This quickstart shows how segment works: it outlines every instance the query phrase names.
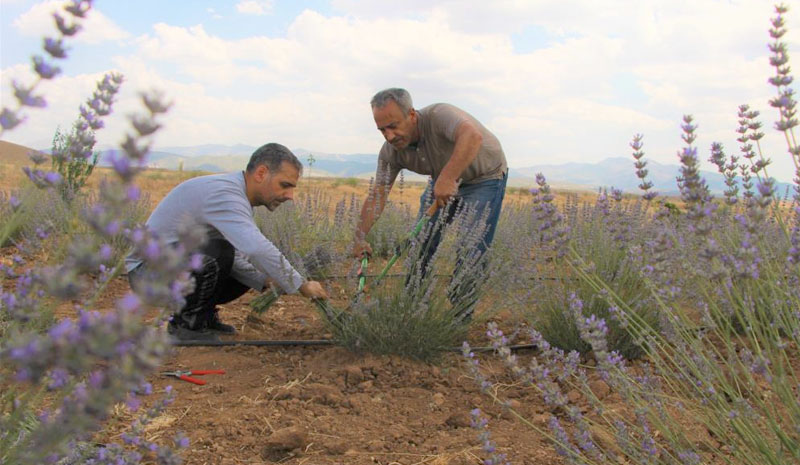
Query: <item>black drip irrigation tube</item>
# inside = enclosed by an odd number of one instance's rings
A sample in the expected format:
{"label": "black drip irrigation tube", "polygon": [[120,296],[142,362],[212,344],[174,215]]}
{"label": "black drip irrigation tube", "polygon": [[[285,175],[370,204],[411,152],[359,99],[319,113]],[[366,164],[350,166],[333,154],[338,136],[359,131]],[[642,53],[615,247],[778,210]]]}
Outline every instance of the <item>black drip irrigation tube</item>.
{"label": "black drip irrigation tube", "polygon": [[[548,276],[532,276],[529,280],[548,281],[577,281],[579,278],[571,278]],[[347,275],[323,275],[316,277],[319,280],[337,280],[357,278],[357,276]],[[384,275],[383,278],[406,278],[408,275],[404,273],[393,273]],[[437,277],[452,278],[453,274],[441,273],[437,273],[431,276]],[[379,277],[380,273],[372,273],[370,274],[365,274],[362,276],[369,278]]]}
{"label": "black drip irrigation tube", "polygon": [[[213,347],[236,346],[247,346],[266,347],[275,346],[279,347],[292,346],[325,346],[336,345],[334,340],[323,339],[321,340],[255,340],[207,341],[197,340],[177,341],[171,345],[181,347]],[[520,344],[508,346],[511,351],[523,350],[527,349],[536,350],[537,346],[534,344]],[[470,347],[471,352],[489,352],[495,350],[494,347],[488,346],[483,347]],[[452,352],[461,352],[462,348],[458,347],[447,349]]]}

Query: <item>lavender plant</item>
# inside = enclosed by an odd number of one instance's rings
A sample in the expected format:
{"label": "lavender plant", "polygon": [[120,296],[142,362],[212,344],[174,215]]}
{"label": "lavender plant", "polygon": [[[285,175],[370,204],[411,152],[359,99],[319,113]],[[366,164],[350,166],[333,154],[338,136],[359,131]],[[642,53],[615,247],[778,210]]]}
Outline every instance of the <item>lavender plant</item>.
{"label": "lavender plant", "polygon": [[386,205],[383,212],[370,231],[366,239],[371,246],[373,251],[373,257],[387,258],[394,254],[395,250],[405,238],[409,225],[415,224],[414,214],[408,205],[397,204],[393,202],[389,201]]}
{"label": "lavender plant", "polygon": [[[332,329],[335,338],[352,350],[384,354],[396,354],[424,360],[433,360],[465,338],[472,321],[468,316],[486,294],[506,280],[512,270],[508,264],[490,251],[482,256],[475,253],[477,241],[482,240],[481,219],[469,216],[479,215],[473,208],[463,208],[449,225],[441,217],[438,221],[427,224],[420,234],[412,240],[410,248],[403,257],[402,266],[404,279],[386,280],[382,283],[368,283],[367,293],[359,295],[347,309],[347,317],[339,326]],[[428,243],[428,238],[438,230],[443,234],[443,239],[425,268],[420,266],[422,256]],[[498,309],[490,307],[481,307],[479,318],[490,318]]]}
{"label": "lavender plant", "polygon": [[599,277],[618,295],[631,304],[634,310],[653,325],[657,324],[657,316],[632,248],[641,245],[638,238],[646,234],[648,218],[644,205],[640,202],[625,203],[621,191],[614,189],[600,192],[594,204],[567,204],[562,214],[553,203],[553,196],[544,176],[540,174],[537,178],[538,188],[534,189],[533,212],[528,228],[521,236],[531,239],[525,248],[534,251],[527,273],[529,293],[519,297],[527,323],[538,330],[551,344],[564,350],[576,350],[584,354],[592,348],[580,338],[575,318],[563,309],[568,308],[570,295],[576,294],[586,302],[585,316],[593,314],[611,320],[611,346],[631,359],[641,355],[641,350],[620,322],[611,319],[617,310],[608,292],[599,292],[596,283],[580,279],[569,267],[576,266]]}
{"label": "lavender plant", "polygon": [[312,257],[323,249],[329,258],[325,260],[325,266],[312,266],[315,277],[323,277],[326,273],[327,265],[331,263],[341,263],[346,253],[347,237],[342,235],[342,226],[346,232],[354,220],[352,216],[348,215],[344,206],[344,200],[335,207],[335,216],[331,218],[331,200],[322,189],[316,188],[309,192],[299,195],[296,201],[289,202],[273,212],[261,208],[256,210],[255,220],[262,232],[284,255],[297,270],[306,275],[311,275],[304,257]]}
{"label": "lavender plant", "polygon": [[[67,252],[60,263],[40,265],[34,262],[21,242],[13,263],[0,265],[0,312],[4,326],[0,350],[0,463],[12,464],[71,463],[139,463],[146,460],[169,465],[181,460],[170,448],[185,445],[184,437],[167,446],[142,441],[135,426],[125,440],[126,445],[96,445],[92,440],[114,405],[126,400],[130,408],[137,406],[139,397],[153,391],[143,380],[157,367],[168,346],[165,333],[145,317],[145,309],[152,306],[165,309],[157,323],[178,306],[189,287],[189,270],[198,261],[188,253],[204,239],[188,224],[178,245],[166,245],[123,216],[142,194],[132,181],[144,164],[150,138],[160,126],[155,119],[169,108],[156,93],[141,95],[147,113],[130,117],[134,131],[128,134],[112,160],[116,181],[101,183],[97,200],[79,215],[94,234],[88,238],[61,237]],[[139,295],[130,293],[116,301],[114,308],[102,313],[92,308],[95,297],[102,293],[112,251],[110,242],[122,236],[142,253],[155,273]],[[76,303],[77,319],[63,318],[44,330],[30,324],[43,312],[64,301]],[[62,37],[74,34],[80,26],[57,13],[53,15],[62,38],[45,40],[44,49],[54,58],[65,58]],[[62,180],[59,174],[38,169],[25,169],[31,181],[40,188],[57,190]],[[45,105],[45,98],[31,94],[38,81],[31,86],[13,83],[20,107]],[[33,61],[39,80],[53,78],[59,70],[39,55]],[[21,111],[4,108],[0,120],[4,132],[22,123]],[[85,16],[92,2],[74,1],[65,7],[74,22]],[[91,141],[91,124],[76,126],[75,140]],[[13,200],[11,217],[25,211],[26,199]],[[142,421],[156,413],[144,414]]]}
{"label": "lavender plant", "polygon": [[[658,316],[656,325],[637,312],[633,303],[590,266],[586,266],[573,246],[565,256],[576,277],[592,286],[616,309],[609,320],[585,313],[587,301],[576,293],[570,294],[568,312],[573,316],[580,338],[592,347],[596,368],[576,366],[577,352],[568,354],[555,348],[535,330],[529,334],[541,352],[526,366],[508,350],[511,341],[494,325],[487,333],[514,378],[540,392],[552,415],[546,428],[522,418],[525,424],[551,439],[566,462],[586,464],[615,463],[690,464],[708,463],[771,464],[796,463],[800,458],[800,403],[797,368],[800,327],[797,256],[797,210],[789,217],[775,205],[774,181],[767,175],[768,158],[754,155],[761,149],[748,145],[761,139],[760,126],[746,107],[740,107],[740,137],[746,162],[726,158],[719,143],[712,145],[711,158],[730,182],[723,201],[714,200],[698,171],[698,150],[694,145],[698,125],[688,115],[682,123],[684,146],[678,153],[682,166],[678,182],[685,211],[677,218],[659,208],[649,220],[665,233],[633,246],[644,284]],[[769,81],[778,88],[778,96],[770,102],[781,114],[775,127],[784,135],[791,157],[799,152],[794,138],[795,106],[784,37],[786,5],[778,5],[769,35],[776,41],[770,45],[777,74]],[[630,364],[610,344],[609,322],[616,318],[644,352],[645,363]],[[484,392],[496,397],[490,381],[482,374],[476,356],[465,346],[464,353],[472,374]],[[623,400],[609,409],[597,393],[601,381]],[[590,408],[580,408],[568,391],[575,390]],[[677,246],[678,262],[668,256],[669,245]],[[741,192],[735,189],[736,170],[741,174]],[[641,152],[641,137],[634,138],[633,149]],[[669,281],[667,274],[687,277]],[[642,171],[641,157],[636,157],[638,171]]]}
{"label": "lavender plant", "polygon": [[102,128],[105,124],[101,118],[110,114],[115,96],[123,80],[122,74],[110,73],[105,75],[103,79],[97,83],[97,88],[91,98],[87,99],[87,107],[80,106],[80,116],[75,122],[70,133],[63,133],[57,129],[52,145],[51,156],[53,170],[61,176],[62,180],[59,186],[61,194],[66,200],[72,199],[85,184],[98,162],[99,152],[93,152],[96,141],[94,132]]}

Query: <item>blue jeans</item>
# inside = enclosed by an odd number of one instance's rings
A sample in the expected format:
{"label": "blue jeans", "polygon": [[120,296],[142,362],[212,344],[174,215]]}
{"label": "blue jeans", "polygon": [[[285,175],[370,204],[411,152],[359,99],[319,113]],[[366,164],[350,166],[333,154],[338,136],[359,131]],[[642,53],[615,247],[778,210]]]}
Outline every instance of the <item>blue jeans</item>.
{"label": "blue jeans", "polygon": [[[445,207],[437,211],[428,223],[432,227],[427,230],[429,236],[422,250],[418,266],[422,273],[427,272],[428,265],[441,240],[442,228],[436,226],[440,220],[449,225],[453,222],[458,212],[471,210],[467,216],[468,223],[464,225],[467,231],[474,230],[483,226],[480,222],[485,219],[485,228],[482,236],[476,245],[476,251],[479,257],[483,255],[492,243],[496,228],[501,212],[507,181],[507,172],[502,179],[490,180],[460,186],[454,199]],[[433,181],[430,181],[425,191],[420,198],[420,208],[417,218],[421,218],[432,203]],[[462,298],[466,298],[467,294],[474,295],[476,291],[477,282],[473,282],[468,285],[469,289],[461,289],[456,291]],[[472,252],[461,250],[459,256],[456,267],[461,266],[463,254]],[[440,215],[444,215],[443,220],[439,219]],[[451,300],[459,297],[454,295]]]}

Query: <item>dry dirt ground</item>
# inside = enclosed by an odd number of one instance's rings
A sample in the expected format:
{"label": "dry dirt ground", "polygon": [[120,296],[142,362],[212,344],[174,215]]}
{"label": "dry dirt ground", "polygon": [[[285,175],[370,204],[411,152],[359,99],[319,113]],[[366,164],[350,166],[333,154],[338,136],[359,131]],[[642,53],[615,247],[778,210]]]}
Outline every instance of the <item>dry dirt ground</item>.
{"label": "dry dirt ground", "polygon": [[[148,378],[157,393],[171,384],[178,396],[165,413],[149,426],[145,437],[168,439],[180,431],[190,438],[190,447],[183,453],[188,464],[480,464],[483,457],[477,431],[470,427],[470,410],[478,406],[489,417],[492,437],[513,464],[539,464],[562,463],[552,446],[481,392],[469,376],[459,353],[447,354],[434,365],[399,357],[353,353],[337,346],[235,347],[175,347],[159,370],[224,369],[226,374],[204,375],[207,384],[201,386],[156,374]],[[225,339],[248,340],[316,340],[329,338],[314,307],[302,297],[284,296],[263,315],[254,316],[248,304],[256,294],[249,293],[238,300],[220,307],[223,320],[235,325],[238,333]],[[520,414],[544,427],[549,415],[535,391],[514,385],[504,373],[500,363],[487,356],[480,357],[501,383],[498,388]],[[119,434],[123,423],[133,415],[120,405],[105,434],[112,437]],[[108,299],[127,293],[127,281],[120,277],[112,283]],[[478,327],[470,337],[475,345],[486,345]],[[145,398],[146,405],[157,400],[158,394]],[[523,359],[534,355],[520,351]]]}

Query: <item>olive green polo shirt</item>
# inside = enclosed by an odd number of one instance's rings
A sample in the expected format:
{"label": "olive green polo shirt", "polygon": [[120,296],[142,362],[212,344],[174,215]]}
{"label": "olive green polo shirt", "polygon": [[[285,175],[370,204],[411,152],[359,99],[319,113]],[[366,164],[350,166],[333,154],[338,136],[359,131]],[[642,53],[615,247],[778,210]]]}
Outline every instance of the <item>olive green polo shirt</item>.
{"label": "olive green polo shirt", "polygon": [[431,175],[435,180],[452,156],[455,143],[455,136],[457,128],[462,121],[469,120],[479,129],[483,137],[482,144],[476,157],[460,176],[462,184],[470,184],[493,179],[501,179],[507,170],[506,159],[500,143],[496,137],[470,114],[452,105],[444,103],[436,103],[418,110],[417,126],[420,137],[415,148],[411,145],[400,151],[386,141],[381,148],[378,161],[378,180],[388,184],[393,183],[402,168],[424,175]]}

